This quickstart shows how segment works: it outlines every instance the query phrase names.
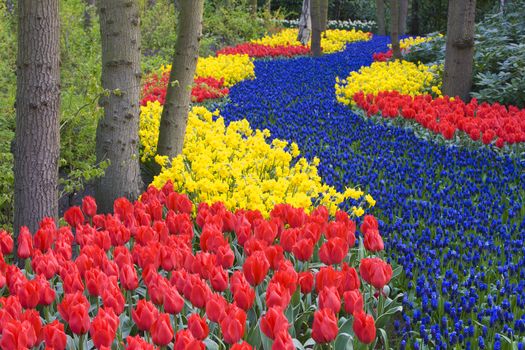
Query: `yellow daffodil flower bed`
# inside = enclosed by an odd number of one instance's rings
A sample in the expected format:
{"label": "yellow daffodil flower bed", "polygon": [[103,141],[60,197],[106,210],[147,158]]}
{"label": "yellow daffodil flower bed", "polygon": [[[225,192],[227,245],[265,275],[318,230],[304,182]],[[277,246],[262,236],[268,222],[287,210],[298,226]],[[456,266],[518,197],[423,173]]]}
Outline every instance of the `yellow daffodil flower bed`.
{"label": "yellow daffodil flower bed", "polygon": [[[248,55],[238,54],[234,55],[221,55],[219,56],[199,57],[195,73],[195,77],[211,77],[219,80],[224,79],[224,86],[230,87],[241,81],[248,79],[253,79],[255,76],[253,59],[248,56]],[[159,74],[162,74],[171,71],[171,65],[165,65],[160,68]]]}
{"label": "yellow daffodil flower bed", "polygon": [[[430,41],[436,38],[436,37],[440,37],[444,36],[442,34],[438,34],[438,35],[426,37],[420,37],[420,36],[404,38],[405,39],[400,40],[400,49],[403,50],[409,49],[410,47],[418,45],[422,43]],[[392,44],[388,44],[388,48],[392,48]]]}
{"label": "yellow daffodil flower bed", "polygon": [[[334,214],[338,205],[349,197],[361,204],[352,208],[352,213],[357,216],[363,215],[366,209],[375,205],[375,201],[372,197],[357,189],[348,189],[343,193],[339,193],[333,187],[323,184],[317,172],[318,158],[309,163],[305,158],[299,158],[300,152],[296,144],[276,139],[271,142],[267,141],[270,134],[268,130],[252,130],[247,120],[233,122],[226,126],[222,117],[216,112],[212,113],[203,107],[194,107],[189,114],[186,136],[182,154],[168,161],[167,157],[156,156],[155,160],[162,166],[162,171],[151,184],[160,189],[168,180],[173,182],[175,191],[188,194],[191,200],[196,203],[203,202],[212,203],[220,200],[231,210],[241,208],[261,211],[266,216],[276,204],[285,203],[308,210],[313,208],[313,203],[326,206],[330,213]],[[161,105],[150,106],[148,123],[160,119]],[[149,141],[141,136],[141,142]],[[152,125],[151,130],[159,128]]]}
{"label": "yellow daffodil flower bed", "polygon": [[[321,41],[321,47],[324,53],[331,53],[343,50],[346,44],[349,43],[359,41],[368,41],[371,37],[371,33],[367,32],[352,30],[343,30],[335,29],[333,30],[326,30],[322,36]],[[285,29],[276,34],[251,41],[253,43],[275,47],[278,46],[298,46],[303,45],[297,39],[298,33],[298,29]]]}
{"label": "yellow daffodil flower bed", "polygon": [[427,66],[423,64],[418,65],[411,62],[398,60],[386,62],[374,62],[371,66],[363,67],[358,71],[351,72],[347,78],[342,80],[337,77],[335,86],[337,99],[340,102],[349,105],[354,105],[353,97],[356,93],[361,91],[365,94],[376,94],[380,92],[393,91],[397,91],[404,95],[409,95],[413,96],[425,93],[431,93],[437,96],[441,96],[441,82],[438,74],[439,66]]}

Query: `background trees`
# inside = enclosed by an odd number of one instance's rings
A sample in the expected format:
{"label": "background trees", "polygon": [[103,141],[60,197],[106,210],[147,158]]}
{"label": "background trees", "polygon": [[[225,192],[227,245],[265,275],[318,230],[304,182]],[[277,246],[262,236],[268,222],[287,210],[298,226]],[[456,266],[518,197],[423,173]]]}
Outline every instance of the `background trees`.
{"label": "background trees", "polygon": [[102,49],[102,86],[107,90],[107,94],[100,99],[100,105],[104,107],[104,116],[99,122],[97,130],[96,155],[99,162],[109,159],[110,163],[103,177],[96,182],[96,198],[102,212],[112,211],[114,199],[124,196],[133,199],[137,198],[142,188],[139,163],[139,143],[138,139],[139,119],[139,106],[141,79],[140,59],[141,55],[140,24],[138,1],[120,0],[96,1],[99,14]]}
{"label": "background trees", "polygon": [[14,203],[14,221],[15,239],[21,226],[28,226],[33,233],[42,217],[58,217],[58,167],[60,140],[59,127],[60,85],[60,37],[59,0],[18,0],[18,45],[16,107],[16,132],[13,150],[14,154],[14,186],[15,190]]}

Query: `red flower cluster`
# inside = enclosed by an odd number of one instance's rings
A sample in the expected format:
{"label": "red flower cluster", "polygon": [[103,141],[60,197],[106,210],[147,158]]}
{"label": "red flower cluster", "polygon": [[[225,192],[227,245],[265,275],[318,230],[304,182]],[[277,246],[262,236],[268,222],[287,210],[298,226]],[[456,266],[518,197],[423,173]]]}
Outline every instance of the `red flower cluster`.
{"label": "red flower cluster", "polygon": [[226,47],[218,51],[217,50],[217,55],[247,54],[248,56],[257,58],[268,57],[290,57],[302,55],[310,55],[310,49],[306,46],[299,45],[285,46],[271,46],[253,43],[244,43],[236,46],[230,47]]}
{"label": "red flower cluster", "polygon": [[[197,77],[194,81],[194,86],[191,93],[191,98],[193,102],[203,102],[204,100],[220,98],[226,96],[229,92],[228,88],[224,87],[224,79],[218,80],[212,77]],[[159,101],[163,105],[165,101],[167,87],[169,80],[169,71],[159,76],[155,74],[150,76],[147,80],[142,89],[142,96],[141,105],[145,106],[149,102]]]}
{"label": "red flower cluster", "polygon": [[497,147],[503,147],[505,143],[512,144],[525,142],[525,109],[521,110],[514,106],[504,106],[497,103],[491,104],[486,103],[478,104],[477,100],[473,99],[468,103],[463,102],[460,98],[450,99],[449,97],[433,98],[429,95],[408,96],[395,92],[382,92],[376,95],[368,94],[366,95],[362,92],[356,93],[353,98],[359,108],[363,109],[369,116],[380,113],[385,118],[394,118],[398,116],[415,121],[433,132],[442,134],[446,139],[452,139],[456,131],[462,131],[475,141],[479,140],[485,144],[495,143]]}
{"label": "red flower cluster", "polygon": [[385,62],[389,60],[393,57],[393,51],[391,50],[389,50],[385,52],[373,53],[373,59],[374,61]]}
{"label": "red flower cluster", "polygon": [[[321,206],[309,214],[288,205],[277,205],[266,220],[258,211],[240,210],[232,214],[222,203],[198,205],[195,222],[191,219],[193,204],[186,196],[174,192],[172,184],[168,182],[160,191],[151,186],[135,204],[122,197],[114,202],[114,214],[99,215],[94,199],[86,196],[81,207],[72,207],[63,216],[69,226],[59,228],[51,218],[44,219],[33,237],[26,227],[21,230],[17,253],[20,258],[29,259],[34,275],[6,262],[3,257],[13,253],[13,241],[7,232],[0,231],[0,288],[7,287],[8,296],[0,298],[0,349],[28,349],[44,342],[46,349],[66,349],[66,328],[71,336],[88,334],[96,349],[109,349],[114,343],[120,328],[119,316],[127,311],[137,330],[126,339],[126,349],[155,349],[141,337],[145,334],[157,347],[172,344],[175,349],[204,349],[212,321],[220,331],[223,340],[235,349],[252,349],[251,345],[241,342],[251,324],[246,322],[248,313],[253,311],[259,318],[262,332],[273,341],[273,349],[295,349],[285,313],[295,293],[310,294],[313,301],[317,296],[319,308],[312,319],[312,337],[318,344],[333,341],[338,333],[338,315],[342,312],[355,316],[354,332],[362,342],[369,343],[375,339],[376,330],[373,317],[365,313],[359,273],[346,262],[349,249],[355,245],[356,224],[343,212],[338,212],[334,220],[330,220],[327,209]],[[359,272],[363,280],[381,290],[390,280],[393,269],[379,258],[361,259]],[[361,228],[365,237],[364,245],[370,251],[382,250],[382,243],[376,219],[367,215]],[[173,326],[179,312],[187,318],[187,327],[176,331]],[[264,300],[255,303],[258,285],[266,291]],[[53,322],[42,324],[44,314],[57,316]],[[79,245],[79,254],[73,259],[73,245]],[[294,261],[304,262],[298,272]],[[305,262],[317,263],[312,271]],[[318,255],[324,266],[313,260]]]}

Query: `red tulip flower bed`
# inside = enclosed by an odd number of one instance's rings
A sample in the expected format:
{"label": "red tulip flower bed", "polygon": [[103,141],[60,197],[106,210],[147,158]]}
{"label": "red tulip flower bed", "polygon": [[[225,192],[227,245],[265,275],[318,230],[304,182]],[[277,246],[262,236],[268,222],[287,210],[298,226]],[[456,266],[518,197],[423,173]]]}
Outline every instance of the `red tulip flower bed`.
{"label": "red tulip flower bed", "polygon": [[374,61],[385,62],[389,60],[393,57],[393,51],[391,50],[389,50],[385,52],[373,53],[373,59]]}
{"label": "red tulip flower bed", "polygon": [[363,109],[369,117],[380,113],[383,118],[395,118],[399,116],[406,119],[415,121],[427,129],[440,134],[446,139],[452,139],[458,130],[467,134],[469,138],[475,141],[479,140],[485,144],[490,144],[494,142],[496,146],[501,148],[506,144],[516,144],[525,142],[525,110],[521,110],[514,106],[507,107],[497,103],[491,104],[486,103],[478,104],[477,100],[473,99],[467,104],[458,98],[452,99],[445,97],[433,99],[430,95],[424,95],[414,96],[402,95],[397,92],[382,92],[376,95],[366,95],[362,92],[354,94],[354,100],[359,108]]}
{"label": "red tulip flower bed", "polygon": [[[221,98],[225,96],[229,93],[229,89],[224,86],[224,79],[218,80],[211,77],[197,77],[194,81],[194,85],[191,92],[191,98],[193,102],[202,102],[209,99]],[[167,87],[169,80],[169,71],[159,76],[154,74],[148,78],[142,89],[142,96],[141,105],[146,106],[148,102],[159,101],[163,106],[165,101]]]}
{"label": "red tulip flower bed", "polygon": [[16,254],[27,262],[24,270],[9,262],[14,249],[12,237],[5,232],[0,233],[1,263],[0,349],[25,349],[37,347],[43,342],[46,349],[62,350],[67,347],[107,349],[153,349],[168,347],[175,349],[203,349],[207,346],[235,349],[296,349],[294,342],[317,344],[360,341],[364,343],[376,343],[376,326],[381,335],[389,316],[400,310],[397,300],[388,299],[390,289],[386,287],[393,275],[392,267],[377,257],[365,257],[383,250],[383,244],[375,217],[366,216],[360,228],[364,238],[356,248],[356,224],[342,211],[332,220],[323,206],[309,214],[288,205],[277,205],[267,220],[257,211],[239,210],[235,213],[227,211],[223,204],[200,204],[192,221],[193,203],[186,196],[173,192],[170,182],[160,191],[152,187],[134,204],[123,198],[114,201],[114,214],[98,215],[93,198],[85,197],[81,207],[72,207],[63,216],[69,226],[57,227],[53,219],[44,219],[34,236],[25,227],[21,230]]}
{"label": "red tulip flower bed", "polygon": [[296,45],[290,46],[277,46],[273,47],[271,46],[253,43],[245,43],[235,46],[231,47],[227,47],[217,51],[217,55],[248,54],[248,56],[256,58],[273,57],[289,57],[304,55],[309,55],[310,51],[309,47],[305,46]]}

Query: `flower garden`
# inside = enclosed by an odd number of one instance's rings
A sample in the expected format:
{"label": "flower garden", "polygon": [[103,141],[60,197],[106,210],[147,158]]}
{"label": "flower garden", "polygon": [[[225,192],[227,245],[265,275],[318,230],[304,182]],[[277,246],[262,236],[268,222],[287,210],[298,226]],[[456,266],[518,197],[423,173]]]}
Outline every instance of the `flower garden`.
{"label": "flower garden", "polygon": [[[523,349],[525,345],[525,160],[525,111],[515,107],[441,96],[440,65],[415,64],[407,61],[392,61],[388,49],[389,39],[358,30],[328,30],[321,44],[325,56],[309,58],[309,48],[296,41],[297,31],[288,28],[277,34],[221,50],[198,61],[185,142],[182,154],[170,160],[155,153],[170,67],[165,65],[144,80],[140,125],[141,161],[159,163],[162,170],[138,201],[116,200],[113,214],[101,215],[91,196],[65,213],[62,225],[46,218],[34,235],[23,229],[16,249],[8,232],[0,232],[1,263],[0,268],[0,348],[5,349],[243,349]],[[432,39],[410,37],[402,42],[403,50]],[[25,267],[13,265],[12,254],[25,258]]]}

